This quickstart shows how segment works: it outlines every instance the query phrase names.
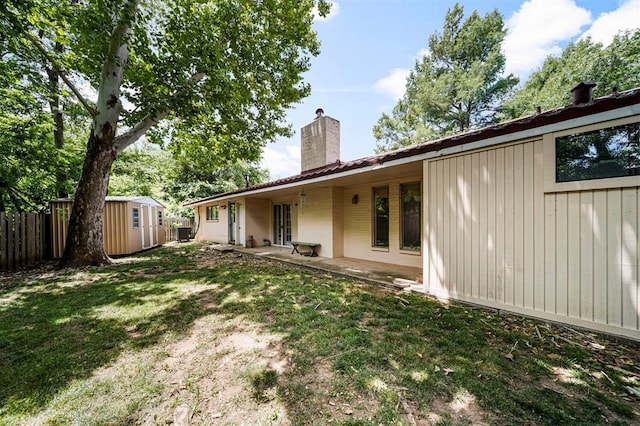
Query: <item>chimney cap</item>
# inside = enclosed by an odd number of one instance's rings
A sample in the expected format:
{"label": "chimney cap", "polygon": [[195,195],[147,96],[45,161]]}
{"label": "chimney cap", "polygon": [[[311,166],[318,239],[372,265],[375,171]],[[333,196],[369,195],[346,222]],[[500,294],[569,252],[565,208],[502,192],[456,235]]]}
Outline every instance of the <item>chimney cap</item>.
{"label": "chimney cap", "polygon": [[587,81],[583,81],[581,82],[573,88],[572,87],[571,92],[584,88],[592,88],[597,86],[597,85],[594,81],[588,80]]}
{"label": "chimney cap", "polygon": [[585,104],[591,102],[592,94],[592,89],[596,86],[596,82],[590,81],[582,81],[571,90],[573,97],[573,104],[576,105]]}
{"label": "chimney cap", "polygon": [[321,108],[317,108],[315,112],[316,116],[316,119],[321,118],[324,114],[324,110]]}

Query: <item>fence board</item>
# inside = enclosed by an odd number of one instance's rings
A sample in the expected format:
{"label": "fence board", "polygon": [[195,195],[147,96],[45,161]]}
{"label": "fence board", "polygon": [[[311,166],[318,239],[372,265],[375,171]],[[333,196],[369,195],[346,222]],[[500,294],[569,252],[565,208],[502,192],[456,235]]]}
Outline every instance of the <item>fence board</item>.
{"label": "fence board", "polygon": [[0,212],[0,271],[12,271],[25,266],[37,263],[45,259],[45,223],[48,215],[42,214],[19,212]]}
{"label": "fence board", "polygon": [[165,241],[176,241],[176,227],[189,227],[193,228],[193,222],[191,218],[173,217],[165,217],[164,219]]}

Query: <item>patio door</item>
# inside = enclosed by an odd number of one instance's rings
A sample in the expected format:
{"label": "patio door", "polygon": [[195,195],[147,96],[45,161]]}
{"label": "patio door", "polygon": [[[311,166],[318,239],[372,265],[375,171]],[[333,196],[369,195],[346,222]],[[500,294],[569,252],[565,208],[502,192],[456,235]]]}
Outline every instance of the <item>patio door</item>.
{"label": "patio door", "polygon": [[277,204],[273,206],[273,245],[291,245],[292,235],[292,211],[291,204]]}

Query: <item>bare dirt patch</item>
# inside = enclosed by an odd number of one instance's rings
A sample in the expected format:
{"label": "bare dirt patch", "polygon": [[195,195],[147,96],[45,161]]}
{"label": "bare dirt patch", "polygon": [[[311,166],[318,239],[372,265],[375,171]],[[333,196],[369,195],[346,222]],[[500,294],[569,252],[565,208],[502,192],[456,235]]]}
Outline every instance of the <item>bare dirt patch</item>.
{"label": "bare dirt patch", "polygon": [[179,423],[184,424],[290,424],[286,410],[273,392],[271,398],[256,400],[254,390],[247,375],[249,371],[257,369],[270,369],[281,375],[286,371],[288,362],[280,347],[280,337],[263,331],[255,324],[238,317],[231,320],[223,320],[216,316],[207,316],[196,321],[189,336],[166,347],[166,358],[159,362],[155,372],[166,385],[158,405],[139,413],[139,424]]}

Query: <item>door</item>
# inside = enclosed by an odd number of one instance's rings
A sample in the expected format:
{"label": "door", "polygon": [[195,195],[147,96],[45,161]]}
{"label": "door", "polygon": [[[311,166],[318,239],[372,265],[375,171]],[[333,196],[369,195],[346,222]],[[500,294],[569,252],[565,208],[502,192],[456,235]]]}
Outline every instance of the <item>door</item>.
{"label": "door", "polygon": [[291,204],[277,204],[273,206],[273,245],[290,245],[292,238],[292,211]]}
{"label": "door", "polygon": [[151,231],[152,223],[150,219],[150,209],[148,205],[143,205],[142,208],[141,220],[142,242],[142,247],[143,249],[147,248],[151,246]]}
{"label": "door", "polygon": [[229,244],[236,244],[236,203],[229,203],[228,209],[229,219]]}
{"label": "door", "polygon": [[244,219],[244,204],[236,204],[236,218],[237,230],[238,240],[236,244],[241,245],[245,245],[245,241]]}

